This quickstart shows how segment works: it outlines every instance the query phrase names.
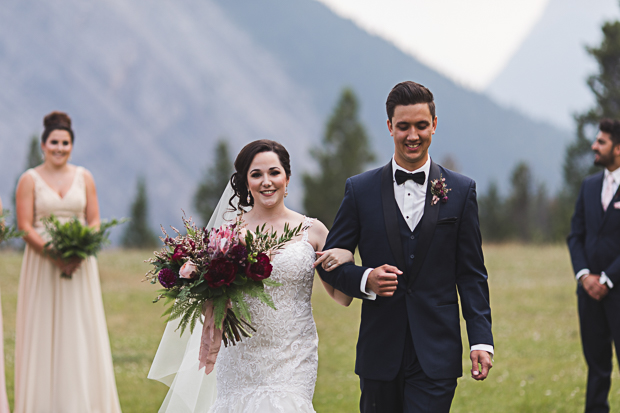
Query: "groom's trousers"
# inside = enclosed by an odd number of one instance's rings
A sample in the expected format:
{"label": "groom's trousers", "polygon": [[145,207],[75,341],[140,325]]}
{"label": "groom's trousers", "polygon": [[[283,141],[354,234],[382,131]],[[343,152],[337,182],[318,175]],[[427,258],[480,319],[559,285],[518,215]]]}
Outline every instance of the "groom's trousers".
{"label": "groom's trousers", "polygon": [[360,413],[448,413],[452,402],[457,384],[457,379],[432,380],[422,370],[415,351],[409,328],[407,328],[405,347],[401,368],[396,378],[391,381],[385,381],[373,380],[360,377],[360,384],[362,393],[360,401]]}
{"label": "groom's trousers", "polygon": [[617,357],[620,353],[620,296],[620,290],[612,289],[606,297],[600,302],[592,299],[580,285],[578,289],[578,303],[581,335],[584,355],[588,366],[588,378],[586,396],[586,413],[608,413],[610,410],[608,402],[608,396],[611,384],[612,365],[612,340],[615,345]]}

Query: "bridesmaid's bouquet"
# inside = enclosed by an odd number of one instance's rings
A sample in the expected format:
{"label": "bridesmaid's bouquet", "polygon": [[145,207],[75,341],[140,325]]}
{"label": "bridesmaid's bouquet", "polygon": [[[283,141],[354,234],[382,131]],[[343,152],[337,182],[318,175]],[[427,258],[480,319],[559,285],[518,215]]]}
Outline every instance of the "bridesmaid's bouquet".
{"label": "bridesmaid's bouquet", "polygon": [[7,226],[5,223],[5,219],[9,214],[9,210],[3,210],[5,211],[0,210],[0,245],[3,241],[7,241],[10,239],[22,237],[25,233],[22,231],[18,231],[15,226]]}
{"label": "bridesmaid's bouquet", "polygon": [[[98,229],[84,225],[75,217],[63,224],[53,215],[42,219],[50,239],[45,245],[47,254],[54,258],[58,258],[64,260],[68,260],[76,258],[81,259],[85,259],[90,256],[95,256],[101,249],[104,245],[109,243],[109,230],[113,227],[123,223],[127,221],[127,219],[103,221]],[[62,273],[61,276],[67,278],[72,278],[71,274]]]}
{"label": "bridesmaid's bouquet", "polygon": [[269,278],[272,270],[271,256],[302,231],[302,225],[292,229],[285,225],[284,232],[280,237],[273,231],[265,231],[265,225],[253,232],[244,230],[239,221],[208,231],[195,225],[190,219],[182,217],[186,232],[183,236],[180,231],[172,227],[177,236],[171,238],[162,227],[164,248],[154,253],[155,257],[147,260],[154,267],[145,276],[152,284],[159,283],[163,288],[153,302],[165,299],[165,304],[173,303],[164,313],[169,320],[180,319],[179,326],[182,335],[187,326],[192,332],[198,320],[204,317],[200,357],[200,366],[207,366],[206,373],[211,371],[222,341],[225,346],[241,341],[242,337],[251,337],[251,331],[256,331],[251,324],[251,317],[245,296],[255,297],[275,310],[274,302],[264,286],[277,286],[282,285]]}

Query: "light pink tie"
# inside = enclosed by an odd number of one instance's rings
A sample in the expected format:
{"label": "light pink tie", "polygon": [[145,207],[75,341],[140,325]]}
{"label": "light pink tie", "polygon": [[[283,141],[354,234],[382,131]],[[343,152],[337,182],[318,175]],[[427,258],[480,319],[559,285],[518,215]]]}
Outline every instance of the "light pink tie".
{"label": "light pink tie", "polygon": [[602,196],[602,204],[604,211],[606,211],[613,197],[613,189],[614,179],[613,175],[609,174],[606,179],[606,187],[604,192]]}

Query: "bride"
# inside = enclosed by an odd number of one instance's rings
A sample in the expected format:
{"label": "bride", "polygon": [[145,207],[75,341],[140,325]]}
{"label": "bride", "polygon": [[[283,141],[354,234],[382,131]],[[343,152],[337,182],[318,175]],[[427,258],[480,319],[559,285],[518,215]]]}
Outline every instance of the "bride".
{"label": "bride", "polygon": [[[320,265],[331,270],[344,263],[353,261],[352,252],[345,250],[329,250],[321,253],[328,231],[320,221],[302,215],[287,208],[284,203],[291,173],[289,154],[281,144],[267,140],[259,140],[250,143],[241,150],[235,161],[235,172],[207,227],[218,227],[226,220],[235,219],[234,211],[241,211],[241,220],[248,230],[265,224],[281,234],[287,222],[291,228],[303,223],[304,231],[273,258],[272,279],[281,283],[281,287],[267,288],[273,299],[276,311],[256,299],[248,297],[252,323],[258,329],[251,338],[246,338],[235,346],[221,347],[214,372],[207,376],[198,366],[198,355],[201,329],[197,328],[192,335],[179,338],[176,321],[168,324],[149,374],[149,378],[159,380],[171,387],[159,412],[190,413],[257,413],[314,412],[312,401],[317,374],[318,358],[318,339],[310,301],[314,277],[314,266]],[[347,307],[353,299],[323,282],[330,297]]]}

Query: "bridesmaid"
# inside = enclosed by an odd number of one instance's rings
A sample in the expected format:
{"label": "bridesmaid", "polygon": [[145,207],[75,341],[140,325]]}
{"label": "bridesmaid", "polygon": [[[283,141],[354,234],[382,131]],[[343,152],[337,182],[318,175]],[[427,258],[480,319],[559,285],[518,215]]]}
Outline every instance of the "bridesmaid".
{"label": "bridesmaid", "polygon": [[[0,413],[8,413],[10,412],[8,400],[6,392],[5,378],[4,357],[3,334],[3,326],[1,308],[0,304]],[[1,198],[0,201],[0,216],[3,209]],[[0,218],[0,226],[4,224]]]}
{"label": "bridesmaid", "polygon": [[[99,227],[100,219],[96,189],[92,175],[85,169],[68,163],[74,145],[74,135],[69,117],[63,112],[53,112],[45,117],[41,145],[45,160],[42,164],[25,172],[19,180],[16,195],[17,220],[19,228],[27,232],[24,237],[26,244],[19,284],[16,329],[15,374],[15,413],[115,413],[121,411],[116,388],[110,347],[102,300],[97,263],[94,257],[83,260],[63,261],[46,256],[45,245],[48,238],[40,218],[53,214],[62,222],[75,216],[90,227]],[[72,278],[61,278],[61,272],[72,274]]]}

